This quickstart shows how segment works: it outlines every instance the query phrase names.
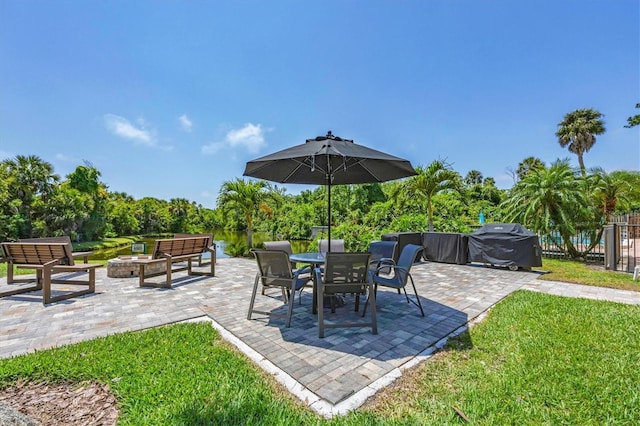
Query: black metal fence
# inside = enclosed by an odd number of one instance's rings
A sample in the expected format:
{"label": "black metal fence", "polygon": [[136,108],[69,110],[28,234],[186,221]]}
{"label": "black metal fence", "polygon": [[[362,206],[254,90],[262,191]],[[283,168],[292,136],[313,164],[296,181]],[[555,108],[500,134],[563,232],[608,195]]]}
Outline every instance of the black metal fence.
{"label": "black metal fence", "polygon": [[636,266],[640,266],[640,224],[630,223],[615,223],[605,226],[605,244],[606,248],[605,267],[610,270],[633,273]]}
{"label": "black metal fence", "polygon": [[[605,257],[605,243],[602,237],[597,241],[594,241],[593,238],[597,238],[598,234],[594,232],[583,231],[572,236],[570,242],[579,253],[583,253],[587,252],[585,256],[586,260],[597,264],[604,265]],[[568,258],[567,249],[567,244],[562,237],[559,232],[553,232],[550,234],[543,235],[539,234],[539,240],[543,257],[561,259]]]}
{"label": "black metal fence", "polygon": [[[636,266],[640,266],[640,224],[618,223],[613,223],[605,226],[601,238],[597,241],[592,241],[594,232],[581,232],[570,238],[571,242],[578,252],[583,253],[589,249],[588,253],[584,256],[587,261],[604,266],[607,270],[633,273]],[[568,258],[565,241],[559,235],[553,234],[549,235],[539,235],[540,244],[543,257],[563,259]]]}

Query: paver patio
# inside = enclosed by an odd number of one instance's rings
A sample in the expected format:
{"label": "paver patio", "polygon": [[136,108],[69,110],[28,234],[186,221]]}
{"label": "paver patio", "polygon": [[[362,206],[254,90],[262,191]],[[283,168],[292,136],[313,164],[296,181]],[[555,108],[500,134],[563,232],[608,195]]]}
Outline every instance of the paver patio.
{"label": "paver patio", "polygon": [[[640,293],[565,284],[537,280],[538,273],[484,267],[477,265],[455,265],[425,262],[414,266],[412,271],[425,311],[425,318],[421,317],[417,308],[394,291],[380,289],[378,293],[378,335],[372,335],[369,328],[329,329],[324,339],[318,338],[316,318],[311,312],[311,290],[304,291],[300,306],[296,300],[291,328],[284,328],[284,318],[257,316],[249,321],[246,316],[256,268],[254,260],[237,258],[218,259],[215,277],[186,276],[186,272],[175,274],[173,289],[139,288],[137,278],[107,278],[105,268],[98,269],[95,294],[43,306],[39,292],[0,298],[0,357],[5,358],[121,332],[137,330],[188,320],[210,320],[225,338],[237,346],[261,367],[274,374],[278,380],[319,413],[326,416],[343,413],[360,405],[365,399],[390,382],[406,368],[427,357],[451,335],[460,332],[506,296],[519,289],[640,304]],[[274,289],[267,292],[269,297],[258,297],[257,304],[266,309],[284,311],[280,291]],[[327,311],[326,317],[359,319],[350,302],[333,314]],[[8,286],[4,277],[0,282],[0,290]]]}

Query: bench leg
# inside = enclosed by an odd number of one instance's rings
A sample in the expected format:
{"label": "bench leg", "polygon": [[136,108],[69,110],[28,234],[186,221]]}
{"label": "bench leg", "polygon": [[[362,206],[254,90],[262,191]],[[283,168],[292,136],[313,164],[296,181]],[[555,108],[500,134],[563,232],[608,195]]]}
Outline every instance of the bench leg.
{"label": "bench leg", "polygon": [[[95,293],[95,276],[96,278],[95,268],[88,268],[85,270],[79,270],[76,272],[85,272],[89,275],[87,280],[78,280],[56,279],[52,277],[53,274],[58,273],[70,272],[72,271],[58,270],[54,266],[50,271],[44,270],[42,279],[43,287],[43,304],[47,304]],[[51,295],[51,284],[60,284],[85,286],[88,288],[77,291],[66,292],[60,295],[54,296]]]}
{"label": "bench leg", "polygon": [[144,286],[144,282],[145,266],[144,264],[139,264],[139,285],[140,287]]}
{"label": "bench leg", "polygon": [[215,252],[212,252],[212,256],[210,264],[210,270],[208,271],[193,271],[192,268],[191,261],[189,261],[188,275],[210,276],[213,277],[215,276],[215,262],[216,264]]}
{"label": "bench leg", "polygon": [[93,268],[92,267],[89,271],[89,285],[88,292],[93,293],[95,292],[95,269]]}
{"label": "bench leg", "polygon": [[8,262],[7,265],[7,283],[10,284],[14,282],[13,276],[14,270],[13,272],[13,267],[14,267],[12,262]]}
{"label": "bench leg", "polygon": [[52,268],[46,265],[41,273],[41,279],[38,280],[42,283],[42,288],[43,306],[52,302],[51,291],[51,280]]}
{"label": "bench leg", "polygon": [[166,282],[157,282],[145,281],[146,278],[145,273],[145,263],[139,263],[139,286],[142,287],[168,288],[171,288],[172,280],[172,275],[171,277],[172,269],[172,263],[171,258],[166,258],[166,273],[162,272],[154,273],[149,274],[149,277],[154,277],[160,275],[166,275]]}
{"label": "bench leg", "polygon": [[[171,258],[167,258],[166,265],[167,271],[166,269],[166,274],[167,278],[166,285],[167,288],[171,288],[172,284],[172,262]],[[189,268],[191,264],[189,260]]]}

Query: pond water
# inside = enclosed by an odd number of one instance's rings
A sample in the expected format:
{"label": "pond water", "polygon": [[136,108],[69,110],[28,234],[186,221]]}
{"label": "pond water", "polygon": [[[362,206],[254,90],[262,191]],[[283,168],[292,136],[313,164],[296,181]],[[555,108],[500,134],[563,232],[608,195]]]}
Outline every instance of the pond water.
{"label": "pond water", "polygon": [[[217,247],[217,258],[225,258],[230,256],[225,253],[225,247],[229,244],[246,243],[247,239],[247,232],[223,231],[214,231],[214,241]],[[131,244],[122,247],[97,250],[93,251],[89,259],[94,260],[106,260],[115,258],[119,256],[132,255],[132,250]],[[265,233],[253,232],[253,241],[254,245],[258,245],[265,241],[269,241],[278,240],[278,238]],[[292,247],[294,253],[309,251],[311,241],[302,240],[304,241],[291,241]],[[146,238],[138,241],[146,243],[146,250],[145,254],[150,254],[154,247],[155,238]]]}

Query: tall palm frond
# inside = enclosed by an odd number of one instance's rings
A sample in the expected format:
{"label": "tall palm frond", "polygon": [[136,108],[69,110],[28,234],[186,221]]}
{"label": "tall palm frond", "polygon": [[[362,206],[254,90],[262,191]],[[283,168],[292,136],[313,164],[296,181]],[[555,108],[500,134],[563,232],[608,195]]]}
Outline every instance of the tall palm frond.
{"label": "tall palm frond", "polygon": [[555,133],[562,148],[567,147],[570,152],[577,155],[582,176],[586,176],[586,171],[583,158],[584,153],[588,152],[592,148],[596,141],[596,135],[602,134],[606,131],[603,119],[603,114],[591,108],[579,109],[566,114],[562,122],[558,124],[558,129]]}

